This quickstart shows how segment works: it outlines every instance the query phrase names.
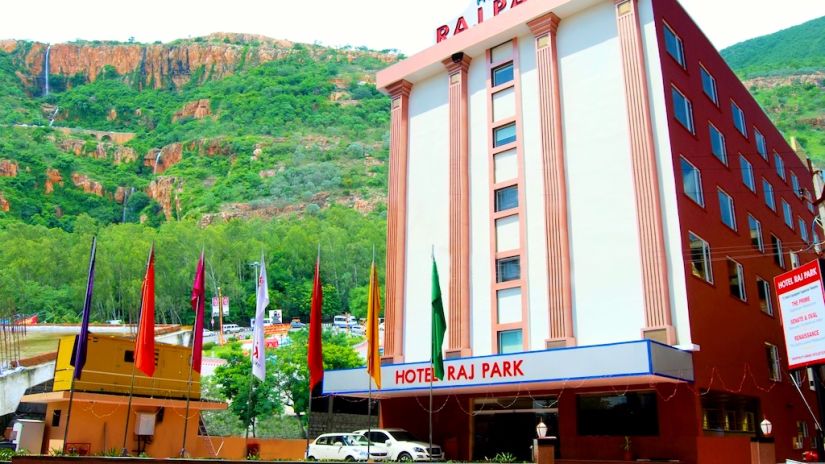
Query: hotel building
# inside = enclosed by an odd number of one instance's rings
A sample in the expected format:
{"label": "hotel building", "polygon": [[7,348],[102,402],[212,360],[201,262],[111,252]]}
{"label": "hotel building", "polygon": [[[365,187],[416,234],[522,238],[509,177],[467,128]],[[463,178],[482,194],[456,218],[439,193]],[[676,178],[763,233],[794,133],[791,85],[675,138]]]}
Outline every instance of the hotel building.
{"label": "hotel building", "polygon": [[[633,459],[673,459],[683,463],[756,462],[761,420],[771,421],[776,459],[797,458],[815,445],[814,421],[802,397],[816,410],[810,369],[789,373],[772,277],[816,257],[811,164],[797,155],[687,13],[675,0],[498,0],[473,2],[468,13],[435,31],[436,44],[378,73],[378,86],[392,98],[383,386],[371,394],[381,398],[381,425],[405,428],[422,437],[428,437],[429,393],[433,394],[433,441],[443,447],[449,460],[481,460],[505,451],[528,461],[536,425],[541,419],[557,439],[556,457],[567,461],[623,459],[626,436]],[[438,265],[447,321],[445,379],[430,382],[431,271],[433,255]],[[362,369],[327,373],[324,394],[367,396],[367,373]]]}

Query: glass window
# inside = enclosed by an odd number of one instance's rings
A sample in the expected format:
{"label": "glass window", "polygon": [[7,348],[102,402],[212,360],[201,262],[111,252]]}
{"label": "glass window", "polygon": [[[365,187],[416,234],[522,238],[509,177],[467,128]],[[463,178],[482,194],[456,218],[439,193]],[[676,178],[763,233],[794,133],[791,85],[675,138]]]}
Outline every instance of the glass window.
{"label": "glass window", "polygon": [[520,279],[520,259],[518,255],[513,257],[504,258],[496,260],[496,280],[498,283],[516,280]]}
{"label": "glass window", "polygon": [[803,219],[802,217],[798,217],[798,221],[799,232],[802,239],[805,243],[809,243],[809,237],[806,223]]}
{"label": "glass window", "polygon": [[788,253],[790,258],[791,269],[795,269],[799,267],[800,266],[800,262],[798,253],[792,251]]}
{"label": "glass window", "polygon": [[495,191],[495,211],[497,212],[519,207],[518,206],[518,186],[515,185],[499,189]]}
{"label": "glass window", "polygon": [[781,381],[781,368],[779,356],[779,352],[778,347],[769,343],[765,343],[765,348],[769,369],[769,376],[770,380],[778,382]]}
{"label": "glass window", "polygon": [[773,315],[770,285],[770,283],[759,277],[757,277],[757,282],[758,296],[760,305],[760,309],[764,312],[769,315]]}
{"label": "glass window", "polygon": [[514,77],[513,68],[513,64],[514,63],[510,62],[503,65],[497,67],[492,70],[492,83],[493,87],[494,87],[513,81]]}
{"label": "glass window", "polygon": [[794,228],[792,213],[791,207],[783,198],[781,201],[783,213],[784,221],[786,225],[792,229]]}
{"label": "glass window", "polygon": [[771,233],[771,247],[774,259],[775,264],[781,268],[785,269],[784,259],[781,240],[777,237]]}
{"label": "glass window", "polygon": [[761,251],[764,251],[764,245],[762,235],[761,223],[751,215],[749,213],[748,219],[751,243],[754,247]]}
{"label": "glass window", "polygon": [[718,105],[718,98],[715,78],[703,67],[705,66],[700,66],[701,77],[703,90],[706,95],[716,104]]}
{"label": "glass window", "polygon": [[776,207],[772,185],[768,181],[763,178],[763,187],[764,199],[765,203],[771,210],[776,211]]}
{"label": "glass window", "polygon": [[795,173],[791,171],[790,173],[791,183],[792,188],[795,195],[799,198],[803,198],[805,192],[801,189],[798,178],[795,174]]}
{"label": "glass window", "polygon": [[785,170],[784,163],[783,159],[780,154],[774,151],[774,155],[775,167],[777,174],[780,178],[784,180],[786,179],[785,174]]}
{"label": "glass window", "polygon": [[754,135],[758,152],[763,158],[767,159],[767,148],[765,139],[761,132],[754,128]]}
{"label": "glass window", "polygon": [[669,26],[665,25],[664,29],[665,47],[668,53],[684,68],[685,66],[684,50],[682,40],[673,31]]}
{"label": "glass window", "polygon": [[694,125],[692,111],[692,104],[679,90],[672,86],[672,98],[675,118],[687,129],[692,133],[694,133]]}
{"label": "glass window", "polygon": [[656,392],[632,392],[608,394],[589,394],[577,396],[577,415],[576,419],[578,435],[585,436],[589,435],[640,436],[644,435],[655,436],[659,434],[657,404],[658,400]]}
{"label": "glass window", "polygon": [[691,256],[691,270],[692,274],[712,284],[713,278],[712,274],[710,249],[708,243],[691,232],[688,234]]}
{"label": "glass window", "polygon": [[731,108],[734,126],[743,136],[747,137],[747,132],[745,118],[743,111],[739,107],[735,102],[731,101]]}
{"label": "glass window", "polygon": [[684,158],[682,156],[681,161],[681,166],[683,182],[683,186],[685,194],[694,201],[701,206],[704,206],[703,193],[701,179],[701,175],[698,169]]}
{"label": "glass window", "polygon": [[736,224],[734,206],[732,197],[722,190],[718,189],[718,198],[720,206],[720,214],[722,222],[733,230],[736,230]]}
{"label": "glass window", "polygon": [[729,281],[730,294],[735,297],[743,301],[746,300],[744,280],[744,273],[742,265],[732,259],[728,258],[727,262]]}
{"label": "glass window", "polygon": [[523,343],[522,332],[521,328],[516,330],[498,331],[498,353],[501,354],[523,352]]}
{"label": "glass window", "polygon": [[494,147],[502,146],[516,141],[516,127],[515,123],[511,123],[504,126],[498,127],[494,129]]}
{"label": "glass window", "polygon": [[712,124],[709,123],[709,132],[711,144],[711,151],[723,164],[727,165],[727,159],[725,141],[724,135]]}
{"label": "glass window", "polygon": [[742,155],[740,153],[739,157],[742,180],[745,185],[752,191],[755,192],[755,183],[752,164]]}
{"label": "glass window", "polygon": [[812,214],[814,211],[813,199],[809,190],[805,189],[804,188],[803,195],[807,208]]}

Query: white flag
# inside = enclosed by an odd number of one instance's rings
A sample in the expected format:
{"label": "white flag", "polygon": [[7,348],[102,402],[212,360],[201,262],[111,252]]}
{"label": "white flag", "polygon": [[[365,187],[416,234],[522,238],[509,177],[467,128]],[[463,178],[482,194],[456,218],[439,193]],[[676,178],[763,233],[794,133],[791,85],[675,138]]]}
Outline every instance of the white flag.
{"label": "white flag", "polygon": [[260,264],[260,272],[256,286],[256,310],[252,341],[252,373],[257,377],[263,381],[265,377],[265,348],[264,317],[265,309],[269,303],[269,298],[264,258],[262,253]]}

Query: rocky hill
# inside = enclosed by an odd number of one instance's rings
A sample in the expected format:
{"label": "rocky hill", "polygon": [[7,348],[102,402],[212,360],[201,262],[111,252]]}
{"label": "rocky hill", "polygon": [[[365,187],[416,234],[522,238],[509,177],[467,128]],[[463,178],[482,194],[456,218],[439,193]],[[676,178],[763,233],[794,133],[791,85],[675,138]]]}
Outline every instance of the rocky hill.
{"label": "rocky hill", "polygon": [[815,162],[822,166],[825,162],[825,16],[772,34],[752,39],[722,50],[722,55],[751,91],[777,126],[789,138],[796,137]]}
{"label": "rocky hill", "polygon": [[205,223],[237,217],[266,217],[342,204],[366,213],[384,207],[388,129],[388,100],[374,89],[374,72],[399,58],[394,53],[320,47],[244,34],[216,34],[165,44],[86,42],[53,45],[9,40],[0,42],[0,163],[8,168],[0,171],[0,216],[70,229],[75,216],[84,211],[103,223],[143,221],[155,224],[175,218],[192,217]]}

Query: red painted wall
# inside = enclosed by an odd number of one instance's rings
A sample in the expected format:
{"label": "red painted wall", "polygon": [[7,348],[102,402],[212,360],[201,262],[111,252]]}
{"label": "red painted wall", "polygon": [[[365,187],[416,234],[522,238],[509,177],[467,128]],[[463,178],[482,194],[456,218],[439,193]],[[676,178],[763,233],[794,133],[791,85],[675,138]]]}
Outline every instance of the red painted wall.
{"label": "red painted wall", "polygon": [[[769,281],[784,270],[775,265],[770,250],[770,233],[782,239],[786,265],[790,269],[788,251],[805,248],[796,223],[799,215],[810,224],[813,218],[805,202],[792,193],[790,171],[797,175],[801,186],[813,192],[811,174],[714,48],[675,0],[655,0],[653,4],[663,71],[665,96],[676,180],[681,180],[680,154],[701,170],[705,204],[703,209],[684,194],[681,182],[676,186],[681,227],[692,340],[702,348],[694,356],[696,387],[760,398],[763,414],[774,423],[777,459],[801,458],[801,450],[791,450],[791,437],[796,435],[796,420],[806,420],[811,431],[813,424],[785,369],[781,383],[770,381],[764,342],[780,346],[783,365],[787,366],[777,300],[772,296],[775,317],[760,311],[756,282],[757,275]],[[692,231],[710,243],[713,261],[714,285],[690,274],[688,231]],[[670,92],[671,84],[675,84],[692,102],[696,134],[691,134],[674,118]],[[729,255],[744,266],[747,302],[743,302],[730,295],[726,259]],[[686,62],[685,70],[666,52],[663,35],[664,21],[683,39]],[[721,222],[717,185],[734,198],[737,231],[733,231]],[[728,167],[711,154],[708,121],[712,122],[725,136],[728,159]],[[761,221],[766,251],[764,255],[751,246],[747,218],[748,212]],[[715,77],[719,96],[718,108],[703,92],[700,71],[700,62]],[[752,163],[757,193],[752,192],[743,184],[739,163],[740,152]],[[744,111],[749,137],[743,137],[734,127],[730,104],[731,98]],[[773,185],[777,212],[770,210],[763,201],[762,177]],[[768,146],[768,161],[764,160],[757,151],[754,126],[764,135]],[[793,209],[794,230],[789,229],[783,221],[781,199],[785,199]],[[783,157],[786,171],[786,181],[776,174],[773,156],[774,149]],[[800,253],[801,263],[814,259],[814,253]],[[816,404],[813,395],[806,388],[811,404]]]}

